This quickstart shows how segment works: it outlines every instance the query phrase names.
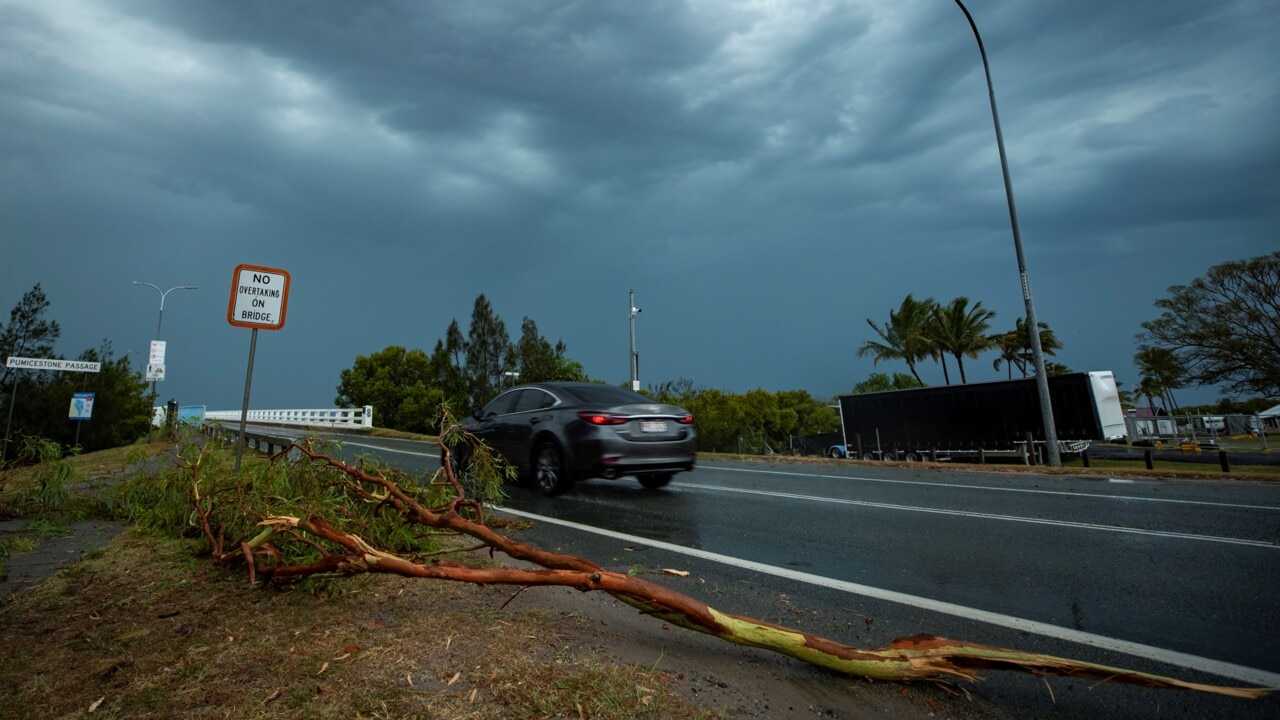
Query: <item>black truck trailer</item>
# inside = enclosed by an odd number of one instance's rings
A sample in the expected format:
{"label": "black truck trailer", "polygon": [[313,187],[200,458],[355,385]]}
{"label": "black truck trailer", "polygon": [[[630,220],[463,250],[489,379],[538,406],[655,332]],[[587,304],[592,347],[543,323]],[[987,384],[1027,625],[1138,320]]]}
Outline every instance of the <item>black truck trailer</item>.
{"label": "black truck trailer", "polygon": [[[933,458],[942,459],[958,456],[1012,457],[1031,458],[1043,448],[1044,436],[1038,390],[1034,378],[962,384],[839,396],[844,446],[831,447],[829,455],[869,459],[896,459],[914,461]],[[1084,451],[1091,442],[1123,439],[1127,433],[1114,376],[1111,372],[1084,372],[1049,377],[1049,391],[1061,453]]]}

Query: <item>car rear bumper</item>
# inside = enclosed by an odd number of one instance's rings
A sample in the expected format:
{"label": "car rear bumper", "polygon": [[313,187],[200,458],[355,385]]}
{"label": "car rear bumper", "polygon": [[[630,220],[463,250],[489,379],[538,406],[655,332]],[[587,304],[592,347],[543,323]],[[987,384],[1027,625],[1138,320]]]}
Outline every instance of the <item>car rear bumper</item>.
{"label": "car rear bumper", "polygon": [[617,443],[605,441],[592,441],[578,444],[572,463],[574,475],[581,478],[596,477],[611,478],[637,474],[688,471],[694,468],[696,461],[695,444],[689,441],[669,443]]}

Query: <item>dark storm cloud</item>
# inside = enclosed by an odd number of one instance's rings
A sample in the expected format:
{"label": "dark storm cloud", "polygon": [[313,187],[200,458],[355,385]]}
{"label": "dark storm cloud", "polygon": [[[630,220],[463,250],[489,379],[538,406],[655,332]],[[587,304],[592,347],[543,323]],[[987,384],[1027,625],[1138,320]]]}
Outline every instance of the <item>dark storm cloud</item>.
{"label": "dark storm cloud", "polygon": [[[254,397],[275,406],[327,405],[340,370],[389,344],[430,349],[453,317],[466,324],[475,295],[484,292],[512,329],[527,314],[599,378],[615,383],[627,375],[626,296],[633,287],[645,309],[638,329],[645,383],[681,377],[732,390],[806,388],[824,397],[847,389],[869,372],[902,370],[854,358],[868,318],[883,320],[905,295],[981,299],[1007,327],[1022,310],[990,110],[977,47],[959,9],[949,0],[790,2],[228,2],[0,0],[0,230],[5,247],[0,299],[6,309],[37,281],[49,292],[69,356],[110,336],[120,352],[146,348],[156,297],[128,281],[200,285],[163,321],[173,365],[165,386],[186,399],[234,407],[242,381],[244,332],[226,326],[224,292],[235,264],[285,267],[296,279],[288,326],[263,344]],[[1040,314],[1068,344],[1060,360],[1077,369],[1113,369],[1132,385],[1133,335],[1167,285],[1187,282],[1218,262],[1270,252],[1280,220],[1276,10],[1263,0],[1142,2],[971,0],[990,57]]]}

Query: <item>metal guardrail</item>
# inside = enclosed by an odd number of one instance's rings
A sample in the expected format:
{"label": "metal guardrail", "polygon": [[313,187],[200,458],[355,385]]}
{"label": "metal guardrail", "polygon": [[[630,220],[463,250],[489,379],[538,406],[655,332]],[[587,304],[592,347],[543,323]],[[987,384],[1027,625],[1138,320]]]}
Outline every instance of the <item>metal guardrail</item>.
{"label": "metal guardrail", "polygon": [[[361,408],[350,408],[263,410],[249,410],[246,419],[251,422],[285,425],[332,427],[352,427],[373,428],[373,407],[367,405]],[[239,422],[242,412],[238,410],[228,411],[206,411],[203,417],[204,421]]]}
{"label": "metal guardrail", "polygon": [[[294,438],[275,436],[256,431],[246,430],[245,435],[245,447],[261,453],[270,455],[287,449],[294,443]],[[209,438],[228,443],[236,443],[239,433],[238,427],[230,427],[217,423],[205,423],[201,428],[201,432]]]}

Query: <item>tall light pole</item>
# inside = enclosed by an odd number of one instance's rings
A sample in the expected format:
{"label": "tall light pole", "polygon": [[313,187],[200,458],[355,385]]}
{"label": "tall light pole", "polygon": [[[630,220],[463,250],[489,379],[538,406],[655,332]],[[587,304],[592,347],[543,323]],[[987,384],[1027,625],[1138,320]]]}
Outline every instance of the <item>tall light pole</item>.
{"label": "tall light pole", "polygon": [[631,389],[635,392],[639,392],[638,365],[638,353],[636,349],[635,322],[636,315],[642,311],[635,306],[635,295],[634,290],[631,290],[629,304],[630,338],[630,375]]}
{"label": "tall light pole", "polygon": [[[1060,467],[1061,463],[1043,353],[1021,238],[1017,212],[989,66],[984,46],[974,19],[961,0],[955,0],[970,24],[979,48],[986,80],[1009,211],[1030,340],[1043,422],[1048,464],[1052,467]],[[1034,452],[1034,448],[1028,448],[1028,452]]]}
{"label": "tall light pole", "polygon": [[[196,286],[177,286],[164,290],[154,284],[138,281],[132,281],[132,284],[146,286],[153,288],[160,294],[160,303],[155,340],[159,340],[163,316],[165,299],[168,293],[174,290],[187,289],[193,290],[198,289]],[[152,385],[152,403],[155,404],[157,397],[157,381],[153,378]]]}

